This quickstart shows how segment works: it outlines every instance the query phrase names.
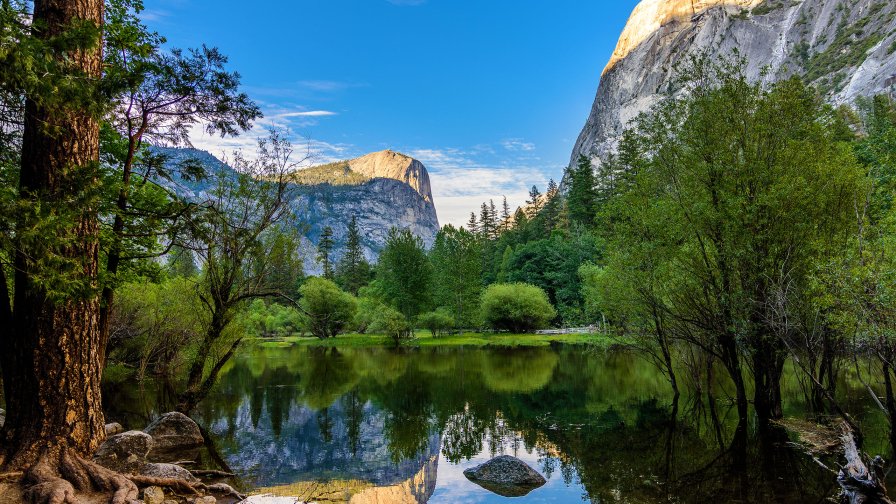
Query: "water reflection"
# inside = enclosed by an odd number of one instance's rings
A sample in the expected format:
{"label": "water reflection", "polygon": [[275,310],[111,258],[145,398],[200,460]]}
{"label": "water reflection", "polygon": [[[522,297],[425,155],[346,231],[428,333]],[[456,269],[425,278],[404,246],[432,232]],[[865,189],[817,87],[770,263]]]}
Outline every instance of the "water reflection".
{"label": "water reflection", "polygon": [[[580,348],[562,347],[512,350],[464,349],[253,349],[231,362],[213,396],[202,403],[195,415],[215,439],[204,462],[241,474],[244,488],[320,502],[372,503],[505,502],[464,479],[461,471],[504,452],[525,459],[544,474],[549,483],[520,500],[528,502],[694,502],[817,502],[836,493],[834,479],[809,459],[787,447],[787,433],[773,428],[759,436],[750,426],[737,429],[736,415],[722,385],[715,390],[716,409],[709,408],[703,397],[674,403],[665,380],[648,364],[627,353],[604,353]],[[157,412],[171,407],[163,385],[139,393],[132,387],[108,391],[109,417],[138,427]],[[797,390],[787,389],[789,414],[800,414],[803,405]]]}

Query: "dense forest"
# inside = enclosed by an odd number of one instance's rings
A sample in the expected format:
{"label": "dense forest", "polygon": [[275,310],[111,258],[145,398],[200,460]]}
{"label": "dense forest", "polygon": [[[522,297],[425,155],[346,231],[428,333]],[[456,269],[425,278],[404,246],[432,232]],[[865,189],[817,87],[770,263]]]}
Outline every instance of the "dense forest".
{"label": "dense forest", "polygon": [[[754,416],[761,427],[784,417],[781,379],[789,362],[797,369],[818,419],[835,417],[859,443],[862,429],[838,401],[836,388],[844,369],[853,369],[888,420],[890,443],[896,447],[896,102],[889,96],[868,97],[852,106],[832,107],[798,78],[770,84],[750,82],[743,59],[685,61],[666,100],[633,122],[619,142],[617,155],[595,165],[584,156],[543,193],[533,186],[527,205],[512,211],[506,200],[485,202],[464,227],[444,226],[430,248],[407,230],[394,228],[374,265],[364,257],[357,221],[350,222],[346,251],[336,257],[331,232],[323,231],[314,257],[306,257],[290,206],[298,160],[284,132],[272,130],[252,155],[233,153],[230,171],[208,172],[201,164],[184,160],[175,171],[151,145],[188,145],[193,126],[224,136],[240,134],[261,117],[260,109],[240,88],[240,79],[217,49],[163,50],[164,38],[139,22],[140,0],[6,1],[0,7],[3,42],[0,57],[0,210],[6,216],[0,237],[0,358],[6,414],[0,437],[0,471],[23,478],[33,502],[71,502],[76,491],[106,490],[117,504],[136,498],[138,483],[165,484],[118,474],[89,460],[106,436],[101,394],[102,376],[168,377],[174,385],[178,411],[194,412],[247,340],[296,335],[327,339],[348,334],[378,334],[399,346],[427,331],[434,338],[462,332],[526,334],[542,329],[577,327],[639,352],[663,371],[676,398],[686,389],[699,395],[720,378],[733,387],[738,419],[743,430]],[[184,199],[171,187],[200,178],[213,188],[200,199]],[[856,478],[863,492],[875,492],[881,484],[873,472]]]}

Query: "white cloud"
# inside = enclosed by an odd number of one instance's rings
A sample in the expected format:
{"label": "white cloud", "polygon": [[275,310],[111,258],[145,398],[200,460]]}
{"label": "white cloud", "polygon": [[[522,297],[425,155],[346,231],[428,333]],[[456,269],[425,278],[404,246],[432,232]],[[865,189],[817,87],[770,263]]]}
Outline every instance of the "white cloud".
{"label": "white cloud", "polygon": [[526,142],[521,139],[515,138],[506,139],[501,142],[501,145],[507,150],[513,152],[530,152],[535,150],[536,148],[534,143]]}
{"label": "white cloud", "polygon": [[335,112],[323,110],[314,110],[310,111],[306,111],[288,112],[276,115],[276,117],[284,118],[303,117],[327,117],[337,115],[337,113]]}

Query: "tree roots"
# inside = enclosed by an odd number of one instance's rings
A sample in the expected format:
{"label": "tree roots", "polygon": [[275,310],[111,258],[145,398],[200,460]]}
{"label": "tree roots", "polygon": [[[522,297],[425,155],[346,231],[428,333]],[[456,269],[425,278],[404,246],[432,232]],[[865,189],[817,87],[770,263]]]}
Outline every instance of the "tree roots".
{"label": "tree roots", "polygon": [[95,491],[112,492],[110,504],[127,504],[137,499],[138,489],[134,482],[122,475],[114,472],[93,462],[72,454],[63,449],[59,457],[41,457],[35,465],[25,473],[26,490],[25,495],[26,501],[35,504],[77,504],[76,490],[84,492]]}

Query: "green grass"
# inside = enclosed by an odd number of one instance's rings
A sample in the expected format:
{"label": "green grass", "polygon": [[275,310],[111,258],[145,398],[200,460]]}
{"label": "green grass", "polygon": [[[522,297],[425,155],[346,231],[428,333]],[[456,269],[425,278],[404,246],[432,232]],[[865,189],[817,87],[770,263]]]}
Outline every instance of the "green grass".
{"label": "green grass", "polygon": [[[415,338],[401,341],[403,347],[503,347],[507,348],[522,347],[543,347],[555,344],[609,346],[615,342],[606,336],[593,334],[577,334],[551,335],[492,333],[467,333],[447,335],[435,338],[427,331],[418,331]],[[259,345],[269,348],[282,348],[294,346],[346,348],[395,346],[393,340],[385,335],[346,334],[335,338],[324,340],[312,337],[289,336],[272,340],[256,340]]]}

